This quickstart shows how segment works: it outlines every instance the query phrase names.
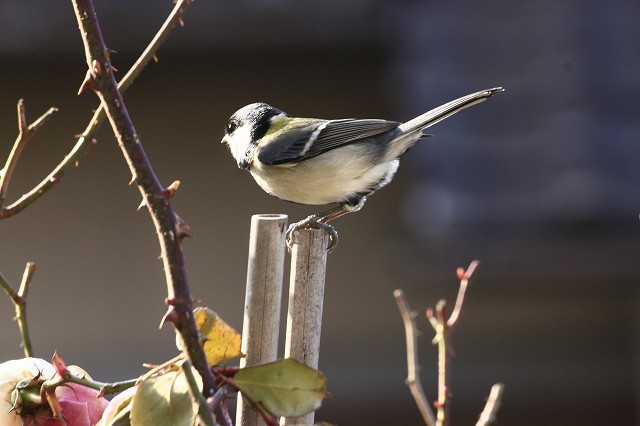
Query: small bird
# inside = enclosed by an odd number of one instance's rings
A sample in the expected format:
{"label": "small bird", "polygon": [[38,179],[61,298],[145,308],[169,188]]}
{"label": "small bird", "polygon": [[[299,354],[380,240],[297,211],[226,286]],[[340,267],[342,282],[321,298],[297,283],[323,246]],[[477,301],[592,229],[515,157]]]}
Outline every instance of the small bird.
{"label": "small bird", "polygon": [[428,135],[422,132],[427,128],[465,108],[481,102],[503,90],[500,86],[467,95],[440,106],[404,123],[377,119],[336,119],[332,120],[292,117],[281,110],[264,103],[253,103],[238,110],[228,120],[222,142],[227,144],[240,169],[249,171],[264,191],[283,200],[310,205],[339,204],[334,207],[290,225],[287,231],[287,246],[291,248],[295,240],[294,234],[297,230],[305,228],[319,228],[328,232],[330,239],[327,250],[332,250],[338,242],[338,232],[328,222],[346,214],[360,210],[370,195],[390,182],[399,167],[399,158],[420,139]]}

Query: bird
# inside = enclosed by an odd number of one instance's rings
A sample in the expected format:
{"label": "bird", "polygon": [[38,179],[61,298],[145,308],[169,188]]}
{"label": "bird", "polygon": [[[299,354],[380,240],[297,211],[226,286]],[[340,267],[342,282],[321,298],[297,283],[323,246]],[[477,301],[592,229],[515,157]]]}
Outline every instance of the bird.
{"label": "bird", "polygon": [[261,188],[269,194],[286,201],[308,205],[337,205],[289,226],[286,233],[286,243],[290,251],[295,241],[295,235],[298,230],[306,228],[324,229],[329,235],[328,251],[332,250],[338,242],[338,232],[328,222],[346,214],[359,211],[373,193],[390,183],[399,166],[399,158],[421,139],[430,135],[423,133],[425,129],[470,106],[475,105],[504,90],[502,87],[494,87],[461,97],[430,110],[404,123],[380,119],[325,119],[292,117],[283,111],[268,104],[259,102],[244,106],[231,115],[225,126],[225,134],[221,142],[227,145],[239,168],[249,172]]}

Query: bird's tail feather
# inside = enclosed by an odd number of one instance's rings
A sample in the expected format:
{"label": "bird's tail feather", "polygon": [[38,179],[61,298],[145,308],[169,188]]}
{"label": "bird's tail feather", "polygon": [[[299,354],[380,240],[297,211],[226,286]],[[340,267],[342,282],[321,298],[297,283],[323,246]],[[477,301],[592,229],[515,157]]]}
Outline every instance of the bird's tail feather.
{"label": "bird's tail feather", "polygon": [[447,103],[431,110],[415,118],[400,125],[399,128],[403,134],[411,133],[417,130],[423,130],[452,115],[463,109],[482,102],[494,94],[504,91],[503,87],[496,87],[467,95]]}

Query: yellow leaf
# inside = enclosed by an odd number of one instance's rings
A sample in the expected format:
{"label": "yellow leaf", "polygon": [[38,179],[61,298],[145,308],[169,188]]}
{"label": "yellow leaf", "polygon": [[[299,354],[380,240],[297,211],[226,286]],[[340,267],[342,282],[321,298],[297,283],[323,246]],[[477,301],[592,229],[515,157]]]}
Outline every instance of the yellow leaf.
{"label": "yellow leaf", "polygon": [[198,330],[204,338],[204,349],[209,365],[213,366],[232,359],[242,356],[240,349],[241,345],[241,335],[218,316],[215,312],[208,308],[195,308],[194,313],[195,319]]}

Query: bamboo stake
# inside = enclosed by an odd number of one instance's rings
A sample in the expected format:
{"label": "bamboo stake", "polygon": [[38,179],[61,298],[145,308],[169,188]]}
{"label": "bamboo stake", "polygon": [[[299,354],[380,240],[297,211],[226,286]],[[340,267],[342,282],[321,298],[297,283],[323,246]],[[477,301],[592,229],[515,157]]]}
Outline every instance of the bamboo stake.
{"label": "bamboo stake", "polygon": [[[288,312],[285,351],[285,358],[291,357],[313,368],[318,368],[324,292],[328,238],[325,230],[311,229],[303,229],[298,231],[292,254]],[[314,412],[303,416],[282,418],[281,425],[314,425]]]}
{"label": "bamboo stake", "polygon": [[[287,216],[279,214],[252,216],[251,225],[243,328],[241,350],[247,357],[240,359],[240,367],[252,366],[274,361],[277,357],[280,322],[280,315],[285,252],[285,231],[287,223]],[[242,396],[238,394],[236,417],[236,424],[244,426],[261,426],[265,424],[256,410],[247,409],[243,403]]]}

